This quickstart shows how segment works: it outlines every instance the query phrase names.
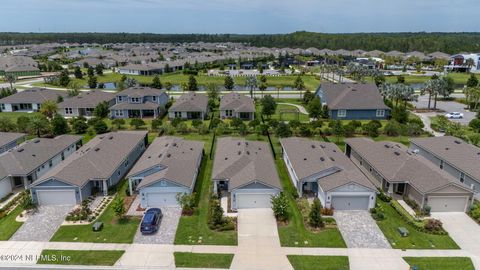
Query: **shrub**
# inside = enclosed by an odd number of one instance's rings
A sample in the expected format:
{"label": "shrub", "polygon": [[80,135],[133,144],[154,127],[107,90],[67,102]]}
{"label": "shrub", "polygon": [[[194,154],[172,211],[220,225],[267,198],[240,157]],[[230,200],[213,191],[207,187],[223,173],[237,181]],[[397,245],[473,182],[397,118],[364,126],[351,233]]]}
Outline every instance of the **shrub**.
{"label": "shrub", "polygon": [[190,129],[189,128],[187,124],[188,123],[183,122],[179,123],[176,127],[177,131],[183,134],[184,134],[188,133]]}
{"label": "shrub", "polygon": [[379,189],[378,188],[379,192],[377,196],[377,198],[378,198],[383,201],[386,202],[390,202],[392,198],[389,196],[384,192],[382,191],[384,190]]}
{"label": "shrub", "polygon": [[321,215],[321,204],[319,199],[317,198],[315,198],[309,214],[309,225],[315,228],[325,227],[323,226],[325,225]]}
{"label": "shrub", "polygon": [[177,127],[177,125],[181,123],[182,121],[183,123],[183,119],[179,118],[175,118],[171,120],[171,124],[173,127]]}
{"label": "shrub", "polygon": [[116,128],[117,129],[122,129],[123,127],[124,124],[125,126],[125,120],[120,118],[117,118],[112,120],[112,126],[113,124]]}
{"label": "shrub", "polygon": [[182,208],[182,212],[187,215],[192,215],[195,207],[196,201],[195,193],[188,194],[186,193],[177,194],[176,198]]}
{"label": "shrub", "polygon": [[160,119],[153,119],[151,123],[151,129],[153,130],[157,130],[161,125],[162,127],[162,120]]}
{"label": "shrub", "polygon": [[26,210],[32,210],[37,208],[37,204],[34,202],[30,194],[29,193],[24,196],[22,201],[21,204],[22,208]]}
{"label": "shrub", "polygon": [[209,132],[208,126],[204,123],[198,127],[198,133],[202,135],[210,133]]}
{"label": "shrub", "polygon": [[390,120],[385,126],[384,129],[384,133],[389,136],[399,136],[401,133],[402,135],[402,125],[398,122],[394,120]]}
{"label": "shrub", "polygon": [[272,209],[277,220],[282,221],[287,221],[288,219],[288,201],[284,193],[280,192],[277,196],[272,196],[271,201],[272,205]]}
{"label": "shrub", "polygon": [[139,129],[141,127],[145,125],[145,123],[142,119],[138,118],[132,118],[130,121],[130,125],[135,129]]}
{"label": "shrub", "polygon": [[194,119],[193,121],[192,119],[192,125],[194,128],[198,128],[201,124],[202,126],[203,121],[198,119]]}
{"label": "shrub", "polygon": [[438,232],[443,231],[442,224],[443,223],[439,220],[437,219],[429,219],[425,222],[424,227],[425,229],[430,232]]}
{"label": "shrub", "polygon": [[299,135],[303,137],[308,137],[312,136],[312,132],[308,124],[302,124],[299,129]]}

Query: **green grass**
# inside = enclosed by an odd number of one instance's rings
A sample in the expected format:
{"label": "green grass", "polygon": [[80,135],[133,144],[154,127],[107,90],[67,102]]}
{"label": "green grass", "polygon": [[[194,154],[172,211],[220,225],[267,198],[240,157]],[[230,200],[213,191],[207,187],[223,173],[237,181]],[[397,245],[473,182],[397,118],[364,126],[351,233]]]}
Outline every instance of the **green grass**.
{"label": "green grass", "polygon": [[4,241],[9,240],[14,233],[21,227],[23,223],[22,222],[18,222],[17,223],[16,218],[23,210],[22,206],[17,206],[14,210],[4,217],[0,219],[0,241]]}
{"label": "green grass", "polygon": [[349,260],[347,256],[318,256],[288,255],[287,257],[291,264],[294,270],[349,270]]}
{"label": "green grass", "polygon": [[176,267],[187,268],[222,268],[226,269],[230,268],[234,255],[235,254],[213,254],[215,253],[209,254],[198,253],[182,252],[174,252],[175,262]]}
{"label": "green grass", "polygon": [[124,253],[126,251],[120,250],[84,250],[80,251],[76,250],[43,250],[40,257],[37,262],[37,264],[67,265],[94,265],[109,266],[113,266],[116,262]]}
{"label": "green grass", "polygon": [[[423,83],[431,79],[431,76],[419,76],[407,75],[403,75],[405,79],[405,84],[410,84]],[[448,76],[449,77],[453,78],[455,84],[466,84],[467,81],[470,76],[470,74],[466,73],[449,73]],[[386,79],[387,82],[393,83],[397,82],[397,76],[387,76]],[[367,81],[372,81],[374,80],[370,78],[366,78]]]}
{"label": "green grass", "polygon": [[[447,235],[437,235],[425,233],[417,231],[414,227],[405,222],[402,218],[389,203],[384,202],[378,199],[377,202],[384,210],[385,220],[376,222],[392,246],[393,248],[402,249],[459,249],[458,245]],[[405,237],[399,236],[398,227],[405,227],[409,232],[409,236]]]}
{"label": "green grass", "polygon": [[200,140],[205,142],[205,154],[196,182],[195,188],[198,204],[197,211],[191,216],[182,216],[180,219],[175,238],[175,244],[181,244],[190,245],[194,244],[217,245],[237,245],[237,235],[236,231],[228,231],[220,232],[212,230],[207,226],[208,218],[208,208],[212,182],[211,178],[213,162],[209,157],[211,146],[211,138],[212,134],[208,135],[202,135],[190,134],[182,137],[193,140]]}
{"label": "green grass", "polygon": [[466,257],[404,257],[403,259],[411,266],[416,266],[420,270],[460,270],[458,269],[465,270],[473,270],[475,269],[472,262],[470,258]]}
{"label": "green grass", "polygon": [[[137,229],[140,222],[140,217],[131,217],[125,220],[120,220],[116,217],[111,205],[109,205],[105,212],[96,220],[104,223],[103,231],[97,232],[92,231],[92,225],[79,225],[61,226],[50,241],[63,242],[83,242],[106,243],[132,243]],[[119,183],[119,190],[116,196],[125,197],[125,191],[128,187],[128,182],[124,180]]]}

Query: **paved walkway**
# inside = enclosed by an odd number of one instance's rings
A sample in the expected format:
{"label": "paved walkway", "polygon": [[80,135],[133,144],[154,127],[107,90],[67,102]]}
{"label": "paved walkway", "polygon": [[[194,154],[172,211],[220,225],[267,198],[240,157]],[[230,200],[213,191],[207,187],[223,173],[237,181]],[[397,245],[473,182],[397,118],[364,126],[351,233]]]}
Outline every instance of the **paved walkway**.
{"label": "paved walkway", "polygon": [[391,247],[384,235],[368,211],[337,211],[333,214],[338,227],[345,241],[348,248],[371,248],[390,249]]}
{"label": "paved walkway", "polygon": [[289,103],[276,103],[278,104],[282,104],[296,107],[299,111],[299,112],[303,114],[307,114],[308,116],[308,113],[306,109],[304,109],[306,108],[302,106],[297,104]]}
{"label": "paved walkway", "polygon": [[435,137],[444,136],[444,133],[441,133],[436,131],[431,128],[431,121],[430,117],[433,117],[439,114],[433,112],[427,113],[420,113],[414,112],[414,114],[418,116],[422,121],[424,125],[423,131],[424,130],[434,135]]}
{"label": "paved walkway", "polygon": [[403,200],[397,200],[397,201],[405,210],[406,211],[412,216],[415,217],[416,215],[415,211]]}

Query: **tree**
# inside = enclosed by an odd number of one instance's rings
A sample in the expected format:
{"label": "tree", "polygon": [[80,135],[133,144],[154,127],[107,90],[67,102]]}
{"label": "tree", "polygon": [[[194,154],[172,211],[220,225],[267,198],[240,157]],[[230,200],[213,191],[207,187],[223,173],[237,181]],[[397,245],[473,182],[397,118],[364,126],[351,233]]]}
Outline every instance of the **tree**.
{"label": "tree", "polygon": [[188,80],[187,89],[189,91],[197,91],[198,89],[198,87],[196,79],[194,75],[190,75]]}
{"label": "tree", "polygon": [[119,219],[123,219],[126,212],[126,209],[124,203],[124,199],[120,197],[117,196],[113,201],[111,204],[112,204],[112,208],[115,214]]}
{"label": "tree", "polygon": [[[24,133],[28,132],[28,128],[30,123],[30,117],[24,116],[22,115],[17,118],[17,127],[18,131]],[[0,125],[2,124],[1,122]]]}
{"label": "tree", "polygon": [[173,86],[171,82],[166,82],[165,85],[165,89],[167,90],[167,94],[170,95],[170,91],[173,87]]}
{"label": "tree", "polygon": [[103,74],[104,67],[103,64],[99,63],[101,64],[96,65],[95,69],[96,73],[98,76],[102,76]]}
{"label": "tree", "polygon": [[324,223],[321,213],[321,209],[322,207],[320,201],[318,197],[315,197],[315,199],[313,201],[312,207],[311,207],[309,215],[309,224],[311,227],[316,228],[324,227],[325,224]]}
{"label": "tree", "polygon": [[277,105],[275,101],[271,95],[265,95],[261,100],[262,110],[262,114],[267,116],[269,119],[271,115],[275,114],[276,109]]}
{"label": "tree", "polygon": [[470,109],[476,110],[478,105],[480,102],[480,86],[476,86],[478,87],[474,87],[466,88],[464,91],[465,96],[466,98],[467,103],[468,102]]}
{"label": "tree", "polygon": [[277,136],[283,138],[290,137],[292,134],[292,132],[290,128],[287,124],[283,122],[279,122],[277,127],[276,128],[276,132]]}
{"label": "tree", "polygon": [[473,119],[468,123],[469,127],[473,129],[476,133],[480,133],[480,119],[476,118],[477,119]]}
{"label": "tree", "polygon": [[44,115],[40,114],[35,114],[30,120],[29,130],[31,134],[36,134],[37,137],[39,137],[43,134],[48,133],[50,130],[50,124],[48,120]]}
{"label": "tree", "polygon": [[234,81],[232,77],[230,76],[226,76],[224,80],[224,86],[226,90],[233,90],[234,86]]}
{"label": "tree", "polygon": [[67,87],[68,90],[67,91],[69,97],[71,97],[78,96],[80,93],[80,88],[81,88],[79,83],[75,81],[72,80]]}
{"label": "tree", "polygon": [[10,85],[10,89],[13,89],[13,84],[16,82],[17,78],[12,74],[5,74],[4,77],[5,81],[9,83]]}
{"label": "tree", "polygon": [[72,127],[73,131],[77,134],[83,134],[87,131],[88,127],[88,126],[84,117],[80,117],[72,119],[71,124],[72,122]]}
{"label": "tree", "polygon": [[138,118],[132,118],[130,121],[130,125],[135,129],[139,129],[141,127],[145,125],[145,123],[142,119]]}
{"label": "tree", "polygon": [[88,85],[90,89],[94,89],[97,88],[97,77],[93,76],[89,76],[88,79]]}
{"label": "tree", "polygon": [[212,196],[210,200],[210,225],[214,227],[222,225],[226,222],[223,216],[223,209],[221,206],[220,202],[216,196]]}
{"label": "tree", "polygon": [[405,82],[405,77],[401,75],[398,75],[397,78],[397,83],[400,84],[404,84]]}
{"label": "tree", "polygon": [[308,103],[307,108],[307,109],[311,118],[319,119],[322,115],[322,106],[320,98],[317,96],[316,96]]}
{"label": "tree", "polygon": [[339,143],[340,140],[339,140],[341,136],[345,135],[345,131],[342,122],[339,120],[334,120],[329,123],[329,127],[331,131],[331,132],[336,138],[337,143]]}
{"label": "tree", "polygon": [[466,85],[469,89],[470,88],[478,86],[479,82],[476,76],[472,73],[467,81]]}
{"label": "tree", "polygon": [[271,197],[271,199],[272,209],[277,220],[282,221],[287,221],[289,217],[288,212],[288,201],[286,195],[282,192],[278,193],[280,194]]}
{"label": "tree", "polygon": [[60,74],[58,80],[59,85],[65,87],[70,83],[70,79],[68,69],[64,69]]}
{"label": "tree", "polygon": [[367,135],[371,137],[378,137],[379,135],[379,131],[378,131],[381,126],[381,124],[380,122],[375,120],[372,120],[362,125],[362,128]]}
{"label": "tree", "polygon": [[176,198],[181,207],[182,207],[182,211],[185,213],[193,213],[194,208],[196,203],[196,194],[194,193],[186,194],[188,193],[177,193]]}
{"label": "tree", "polygon": [[94,108],[93,115],[96,117],[100,118],[104,118],[108,117],[109,113],[109,106],[107,102],[105,101],[101,102]]}
{"label": "tree", "polygon": [[230,125],[234,128],[238,130],[238,129],[243,123],[243,122],[240,118],[234,117],[235,118],[231,118],[231,122]]}
{"label": "tree", "polygon": [[254,97],[254,91],[257,86],[257,80],[256,76],[250,76],[248,77],[247,77],[245,86],[250,90],[250,95],[253,100]]}
{"label": "tree", "polygon": [[79,66],[76,66],[73,72],[73,74],[75,77],[75,78],[79,79],[83,79],[83,75],[82,71]]}
{"label": "tree", "polygon": [[261,82],[259,86],[259,89],[261,93],[261,97],[263,98],[264,94],[263,94],[264,92],[267,88],[267,83],[265,82]]}
{"label": "tree", "polygon": [[151,129],[155,131],[156,130],[163,124],[161,119],[153,119],[151,122]]}
{"label": "tree", "polygon": [[157,74],[153,79],[152,82],[151,87],[157,89],[162,89],[163,87],[162,82],[161,84],[160,78]]}
{"label": "tree", "polygon": [[93,77],[95,74],[94,68],[90,66],[88,66],[87,73],[87,74],[89,77]]}
{"label": "tree", "polygon": [[94,129],[97,134],[102,134],[108,132],[108,125],[105,123],[106,122],[100,119],[98,119],[94,122],[93,127]]}
{"label": "tree", "polygon": [[294,88],[300,91],[300,98],[302,97],[301,90],[302,92],[305,88],[305,85],[301,76],[299,75],[298,75],[295,80],[294,83]]}
{"label": "tree", "polygon": [[41,105],[40,109],[40,113],[41,113],[49,119],[51,119],[58,110],[58,107],[56,102],[55,101],[47,100]]}
{"label": "tree", "polygon": [[64,100],[63,96],[59,95],[58,94],[56,101],[56,103],[60,103],[64,101]]}
{"label": "tree", "polygon": [[311,92],[311,91],[307,89],[304,94],[302,100],[303,104],[308,105],[310,102],[311,101],[317,96]]}
{"label": "tree", "polygon": [[52,134],[56,136],[66,134],[69,132],[69,127],[67,121],[64,117],[59,114],[55,114],[51,122],[52,128]]}
{"label": "tree", "polygon": [[218,100],[218,99],[220,95],[220,90],[218,86],[214,83],[208,83],[206,87],[206,89],[207,95],[210,100]]}
{"label": "tree", "polygon": [[137,80],[136,80],[133,78],[129,77],[125,79],[124,84],[126,88],[129,88],[136,87],[138,84]]}

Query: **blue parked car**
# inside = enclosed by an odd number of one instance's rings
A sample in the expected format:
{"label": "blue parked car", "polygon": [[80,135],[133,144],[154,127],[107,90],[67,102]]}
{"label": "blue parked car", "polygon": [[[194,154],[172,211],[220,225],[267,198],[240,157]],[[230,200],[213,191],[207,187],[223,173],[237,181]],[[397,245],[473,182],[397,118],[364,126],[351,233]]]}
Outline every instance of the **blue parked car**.
{"label": "blue parked car", "polygon": [[161,209],[157,208],[151,208],[146,211],[143,217],[141,224],[140,230],[142,234],[153,234],[157,232],[163,216]]}

